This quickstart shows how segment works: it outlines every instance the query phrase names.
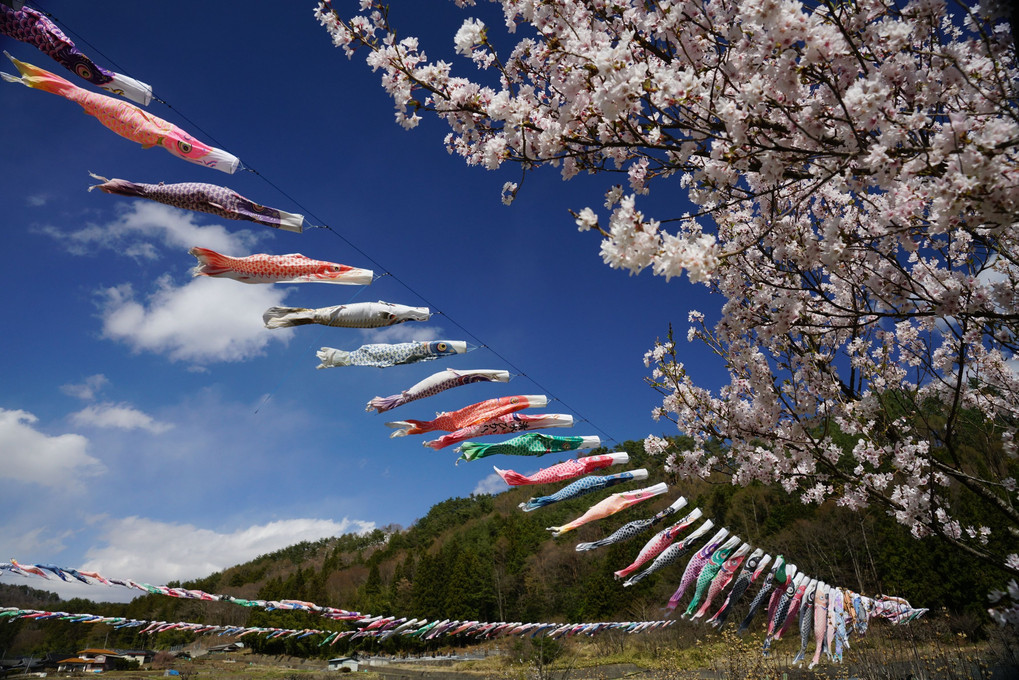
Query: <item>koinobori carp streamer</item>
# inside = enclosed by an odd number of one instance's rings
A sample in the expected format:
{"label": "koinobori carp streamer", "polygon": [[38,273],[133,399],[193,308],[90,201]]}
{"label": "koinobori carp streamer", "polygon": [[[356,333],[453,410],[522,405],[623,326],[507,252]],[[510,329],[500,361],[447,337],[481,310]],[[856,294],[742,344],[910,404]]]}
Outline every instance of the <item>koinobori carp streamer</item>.
{"label": "koinobori carp streamer", "polygon": [[[103,180],[101,184],[89,186],[88,190],[99,189],[104,193],[133,198],[141,198],[180,209],[209,214],[226,219],[248,221],[281,230],[298,233],[303,231],[304,219],[302,215],[259,204],[224,186],[200,182],[146,184],[119,179],[110,179],[91,173],[92,178]],[[199,249],[202,253],[217,255],[214,251]],[[257,266],[257,259],[251,262]],[[199,254],[191,253],[200,259]]]}
{"label": "koinobori carp streamer", "polygon": [[387,422],[385,426],[396,429],[389,437],[399,437],[429,432],[438,430],[450,432],[482,423],[497,417],[528,408],[547,406],[548,400],[545,395],[516,395],[491,399],[464,407],[455,411],[439,413],[434,419],[427,421],[410,419],[402,421]]}
{"label": "koinobori carp streamer", "polygon": [[509,372],[504,370],[484,369],[461,370],[447,369],[431,375],[398,394],[385,397],[375,397],[369,401],[366,407],[367,412],[373,410],[379,413],[385,412],[410,402],[432,396],[449,389],[468,384],[483,382],[508,382],[510,378]]}
{"label": "koinobori carp streamer", "polygon": [[242,257],[230,257],[205,248],[194,247],[187,252],[197,258],[199,263],[192,271],[193,276],[231,279],[246,283],[302,283],[311,282],[353,285],[369,285],[373,279],[373,271],[325,261],[315,260],[298,253],[282,255],[255,254]]}
{"label": "koinobori carp streamer", "polygon": [[378,328],[391,326],[409,321],[427,321],[430,317],[430,309],[380,301],[375,302],[361,302],[316,309],[274,306],[266,310],[262,317],[266,328],[273,329],[315,324],[335,327],[356,328]]}
{"label": "koinobori carp streamer", "polygon": [[146,107],[151,102],[153,93],[150,85],[130,77],[101,67],[79,50],[73,41],[69,38],[46,16],[34,9],[0,4],[0,33],[34,46],[83,79],[111,93],[123,96]]}
{"label": "koinobori carp streamer", "polygon": [[4,52],[20,72],[20,77],[0,72],[0,78],[9,82],[20,83],[28,87],[56,94],[79,104],[85,111],[118,135],[140,144],[146,149],[158,146],[182,160],[232,174],[240,167],[240,160],[235,156],[221,149],[206,145],[171,123],[155,116],[127,102],[108,96],[83,89],[56,75],[38,67],[20,61]]}
{"label": "koinobori carp streamer", "polygon": [[388,367],[397,365],[428,361],[455,354],[462,354],[468,351],[467,343],[462,341],[439,340],[390,344],[381,343],[364,345],[352,351],[323,347],[317,353],[320,363],[317,368],[352,366]]}
{"label": "koinobori carp streamer", "polygon": [[568,460],[540,470],[530,475],[524,475],[512,470],[503,470],[493,467],[497,474],[508,484],[512,486],[545,484],[569,480],[607,467],[629,462],[629,456],[625,451],[608,453]]}
{"label": "koinobori carp streamer", "polygon": [[503,442],[488,444],[472,442],[466,442],[456,449],[461,455],[459,460],[469,461],[493,455],[541,456],[546,454],[574,450],[595,448],[601,445],[601,439],[597,436],[580,436],[568,437],[548,435],[543,433],[528,433]]}

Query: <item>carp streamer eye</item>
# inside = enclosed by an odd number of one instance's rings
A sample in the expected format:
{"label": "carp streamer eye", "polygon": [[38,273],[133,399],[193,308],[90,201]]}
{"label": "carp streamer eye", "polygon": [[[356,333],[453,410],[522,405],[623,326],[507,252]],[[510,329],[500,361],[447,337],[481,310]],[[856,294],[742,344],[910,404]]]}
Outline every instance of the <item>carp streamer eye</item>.
{"label": "carp streamer eye", "polygon": [[178,148],[182,153],[187,154],[192,151],[192,146],[189,142],[183,141],[178,141],[177,144]]}
{"label": "carp streamer eye", "polygon": [[447,349],[447,344],[445,343],[438,343],[437,348],[440,351],[446,351]]}

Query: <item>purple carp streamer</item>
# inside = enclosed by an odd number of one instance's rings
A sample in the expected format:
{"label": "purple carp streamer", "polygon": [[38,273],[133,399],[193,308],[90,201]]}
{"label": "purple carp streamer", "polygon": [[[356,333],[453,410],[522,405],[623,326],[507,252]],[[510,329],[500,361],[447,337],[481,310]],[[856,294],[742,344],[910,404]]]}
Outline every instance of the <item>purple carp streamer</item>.
{"label": "purple carp streamer", "polygon": [[739,543],[739,538],[734,536],[714,553],[703,567],[697,577],[693,596],[686,610],[680,617],[686,618],[695,612],[702,598],[708,590],[724,564]]}
{"label": "purple carp streamer", "polygon": [[171,123],[155,116],[127,102],[83,89],[58,76],[38,67],[20,61],[4,52],[20,72],[20,77],[0,72],[0,77],[5,81],[15,83],[61,96],[80,105],[86,112],[112,131],[147,148],[158,146],[180,159],[231,174],[240,167],[240,160],[235,156],[221,149],[206,145]]}
{"label": "purple carp streamer", "polygon": [[360,366],[385,367],[433,360],[453,354],[462,354],[468,351],[467,342],[441,340],[440,341],[399,343],[395,344],[370,344],[361,346],[357,350],[349,351],[326,347],[321,348],[316,354],[321,363],[317,367],[318,369],[347,366]]}
{"label": "purple carp streamer", "polygon": [[714,552],[720,548],[724,540],[729,534],[728,529],[722,528],[689,560],[681,577],[680,584],[668,602],[666,609],[669,613],[675,609],[687,588],[696,581],[697,577]]}
{"label": "purple carp streamer", "polygon": [[[743,543],[738,550],[725,560],[710,584],[703,602],[691,618],[700,618],[705,614],[716,596],[727,587],[734,577],[751,549],[749,543]],[[758,550],[758,554],[764,551]]]}
{"label": "purple carp streamer", "polygon": [[700,551],[689,561],[685,570],[679,587],[667,603],[666,610],[670,612],[676,608],[684,592],[689,585],[694,585],[694,600],[696,604],[697,592],[701,587],[707,586],[699,579],[706,569],[709,573],[708,584],[717,572],[723,562],[740,541],[738,537],[732,536],[723,544],[710,544]]}
{"label": "purple carp streamer", "polygon": [[[90,176],[104,182],[88,187],[89,192],[97,188],[108,194],[142,198],[185,210],[207,213],[226,219],[250,221],[277,229],[298,233],[303,231],[304,219],[302,215],[288,212],[256,203],[229,188],[208,183],[192,182],[164,184],[139,183],[120,179],[108,179],[90,172]],[[361,285],[372,283],[370,278]]]}
{"label": "purple carp streamer", "polygon": [[459,460],[470,461],[493,455],[511,455],[538,456],[566,451],[596,448],[602,444],[599,436],[583,436],[565,437],[548,435],[541,433],[528,433],[501,443],[487,444],[472,442],[466,442],[455,450],[461,454]]}
{"label": "purple carp streamer", "polygon": [[648,473],[646,469],[641,469],[604,476],[588,476],[569,484],[553,494],[539,497],[534,497],[518,505],[523,511],[528,512],[562,501],[583,496],[622,483],[647,479]]}
{"label": "purple carp streamer", "polygon": [[540,470],[532,475],[527,476],[511,470],[502,470],[493,466],[494,471],[510,486],[526,485],[537,485],[569,480],[594,471],[615,465],[629,463],[629,455],[625,452],[614,452],[568,460]]}
{"label": "purple carp streamer", "polygon": [[624,525],[607,537],[597,541],[580,543],[575,547],[576,551],[588,551],[597,548],[628,540],[642,533],[665,518],[673,514],[687,505],[687,500],[681,496],[673,503],[650,518],[632,521]]}
{"label": "purple carp streamer", "polygon": [[583,525],[612,515],[664,493],[668,490],[668,485],[663,482],[647,488],[613,494],[590,508],[581,516],[561,526],[547,527],[554,537],[558,537]]}
{"label": "purple carp streamer", "polygon": [[373,271],[309,258],[299,253],[280,255],[256,254],[244,257],[230,257],[205,248],[193,247],[188,252],[198,259],[199,264],[192,270],[193,277],[204,276],[216,278],[233,279],[248,284],[267,283],[293,283],[314,282],[350,285],[369,285],[373,279]]}
{"label": "purple carp streamer", "polygon": [[527,430],[572,427],[574,423],[573,416],[566,414],[538,414],[530,415],[518,413],[512,413],[495,417],[484,422],[460,429],[432,440],[422,442],[423,446],[437,450],[470,439],[485,436],[508,434]]}
{"label": "purple carp streamer", "polygon": [[504,370],[481,369],[465,370],[446,369],[430,376],[398,394],[387,397],[376,397],[369,401],[366,407],[366,411],[374,411],[382,413],[415,400],[426,398],[455,387],[480,382],[508,382],[510,378],[509,372]]}
{"label": "purple carp streamer", "polygon": [[376,302],[361,302],[316,309],[274,306],[264,312],[263,321],[266,328],[273,329],[315,324],[335,327],[356,328],[377,328],[386,327],[410,321],[427,321],[430,317],[430,309],[423,307],[414,307],[381,301]]}
{"label": "purple carp streamer", "polygon": [[146,107],[152,100],[152,87],[145,83],[121,74],[102,68],[77,49],[73,41],[69,38],[48,18],[32,8],[22,8],[20,1],[14,8],[0,4],[0,33],[34,46],[83,79],[112,93],[123,96]]}

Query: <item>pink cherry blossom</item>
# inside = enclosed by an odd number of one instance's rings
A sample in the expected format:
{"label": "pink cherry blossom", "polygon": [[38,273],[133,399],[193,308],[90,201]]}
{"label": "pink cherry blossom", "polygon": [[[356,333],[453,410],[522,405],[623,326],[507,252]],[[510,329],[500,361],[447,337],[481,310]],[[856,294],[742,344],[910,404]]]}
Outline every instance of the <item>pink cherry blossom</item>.
{"label": "pink cherry blossom", "polygon": [[[315,15],[348,56],[361,48],[394,102],[396,122],[410,129],[429,113],[449,124],[444,146],[469,164],[494,169],[508,163],[557,166],[565,180],[590,171],[626,174],[605,187],[604,205],[577,206],[574,225],[601,237],[601,258],[611,267],[704,285],[719,297],[720,315],[710,326],[701,315],[692,316],[687,339],[705,343],[727,367],[730,382],[716,391],[696,384],[671,336],[644,357],[663,402],[652,415],[672,421],[693,445],[683,451],[652,435],[645,444],[679,474],[704,476],[724,471],[735,483],[776,482],[808,503],[831,500],[853,509],[879,504],[920,537],[933,534],[970,554],[1019,575],[1019,561],[993,549],[986,526],[961,519],[957,503],[972,504],[995,532],[1019,530],[1019,513],[1014,502],[1019,393],[1015,354],[1019,340],[1019,74],[1006,2],[950,6],[943,0],[859,0],[853,3],[805,4],[800,0],[690,0],[662,3],[631,0],[497,0],[504,26],[470,17],[451,29],[458,63],[430,61],[416,39],[397,36],[388,7],[375,0],[347,0],[339,12],[323,1]],[[649,215],[640,203],[651,192],[678,197],[672,215]],[[709,441],[726,443],[724,459]],[[504,203],[519,190],[506,185]],[[470,12],[475,2],[456,1]]]}

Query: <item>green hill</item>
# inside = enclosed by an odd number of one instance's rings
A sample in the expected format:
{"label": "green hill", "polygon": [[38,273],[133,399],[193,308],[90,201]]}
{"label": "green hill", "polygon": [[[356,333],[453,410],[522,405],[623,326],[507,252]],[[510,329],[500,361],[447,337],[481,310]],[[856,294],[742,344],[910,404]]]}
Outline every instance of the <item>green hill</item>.
{"label": "green hill", "polygon": [[[664,618],[662,608],[678,582],[685,560],[625,590],[611,573],[629,564],[653,531],[625,542],[581,554],[574,549],[577,542],[598,540],[628,521],[649,516],[684,495],[690,503],[676,518],[697,506],[719,526],[774,555],[780,553],[811,575],[870,594],[886,593],[904,596],[916,606],[947,609],[972,633],[985,621],[985,593],[1003,578],[931,539],[918,541],[880,511],[860,515],[832,505],[805,506],[778,489],[757,485],[746,488],[676,479],[664,471],[661,460],[645,455],[641,442],[628,442],[619,448],[631,454],[631,464],[611,470],[648,468],[649,480],[620,486],[526,513],[517,506],[532,496],[553,492],[550,486],[517,487],[496,495],[445,499],[407,529],[391,526],[362,535],[345,535],[294,545],[200,579],[179,585],[247,599],[294,599],[363,612],[422,618],[500,621],[556,621],[643,620]],[[0,585],[0,605],[65,611],[97,613],[153,620],[289,627],[342,628],[337,624],[303,612],[267,612],[229,604],[146,595],[126,604],[99,604],[79,600],[63,603],[40,591]],[[120,647],[164,647],[191,640],[190,634],[167,632],[156,638],[139,636],[136,629],[116,630],[57,621],[18,621],[0,626],[0,645],[14,654],[76,649],[104,643]],[[659,482],[669,482],[669,493],[554,540],[545,527],[566,523],[611,493]],[[288,640],[265,641],[252,636],[244,639],[264,653],[335,654],[363,646],[379,649],[372,640],[343,641],[319,651],[316,642]],[[436,646],[450,641],[426,643],[399,639],[386,640],[382,649]]]}

